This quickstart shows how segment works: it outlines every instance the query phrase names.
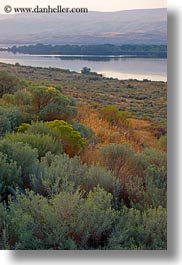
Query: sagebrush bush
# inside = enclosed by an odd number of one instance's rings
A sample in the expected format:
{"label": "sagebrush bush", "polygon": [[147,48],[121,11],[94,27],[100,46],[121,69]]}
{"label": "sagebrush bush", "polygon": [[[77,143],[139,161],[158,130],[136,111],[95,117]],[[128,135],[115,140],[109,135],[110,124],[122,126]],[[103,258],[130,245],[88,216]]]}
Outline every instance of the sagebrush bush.
{"label": "sagebrush bush", "polygon": [[15,92],[20,89],[22,85],[21,83],[22,83],[18,78],[17,76],[10,74],[9,73],[4,71],[0,71],[0,96],[1,98],[3,94],[11,93],[10,94]]}
{"label": "sagebrush bush", "polygon": [[127,249],[134,250],[154,250],[167,249],[167,212],[165,208],[160,207],[156,208],[149,208],[144,211],[143,212],[132,208],[131,209],[123,208],[120,213],[120,217],[118,218],[116,226],[114,228],[109,240],[108,248],[112,249],[129,250]]}
{"label": "sagebrush bush", "polygon": [[52,132],[51,129],[45,122],[41,121],[35,121],[37,122],[32,122],[30,126],[28,126],[27,131],[27,133],[33,134],[48,135],[46,134],[51,135]]}
{"label": "sagebrush bush", "polygon": [[115,191],[115,179],[111,173],[98,165],[86,166],[88,165],[82,163],[79,157],[75,157],[71,158],[65,154],[57,156],[52,155],[51,153],[47,153],[45,157],[41,159],[36,175],[32,175],[31,182],[33,190],[45,196],[51,197],[56,194],[62,191],[71,191],[76,189],[79,187],[86,192],[88,192],[98,185],[106,190],[106,191],[114,193]]}
{"label": "sagebrush bush", "polygon": [[133,159],[135,153],[134,152],[134,151],[130,145],[122,144],[109,144],[109,145],[102,147],[99,151],[101,162],[104,166],[110,170],[112,170],[115,174],[117,176],[122,173],[123,167],[128,165],[126,164],[130,164]]}
{"label": "sagebrush bush", "polygon": [[20,109],[16,107],[12,107],[6,108],[0,106],[0,135],[2,136],[7,132],[11,132],[16,129],[15,128],[21,124],[24,118],[22,113]]}
{"label": "sagebrush bush", "polygon": [[9,160],[9,162],[6,154],[0,153],[0,202],[1,202],[8,199],[8,195],[13,194],[11,195],[15,195],[17,186],[18,187],[22,187],[22,184],[21,171],[20,167],[18,167],[16,162],[12,160]]}
{"label": "sagebrush bush", "polygon": [[84,249],[95,248],[102,245],[102,240],[106,238],[112,229],[112,226],[116,217],[116,213],[111,207],[112,196],[108,193],[98,187],[97,187],[84,198],[82,194],[78,190],[73,193],[67,192],[61,192],[49,201],[45,198],[28,191],[25,195],[17,195],[16,201],[9,202],[9,208],[7,216],[8,227],[9,243],[10,248],[15,249]]}
{"label": "sagebrush bush", "polygon": [[33,149],[28,145],[24,145],[23,143],[17,142],[13,142],[8,139],[4,139],[0,141],[0,152],[6,155],[7,156],[7,160],[8,162],[13,161],[15,161],[17,165],[21,170],[21,176],[23,183],[23,187],[30,187],[30,176],[36,172],[38,164],[38,156],[37,149]]}
{"label": "sagebrush bush", "polygon": [[100,117],[105,120],[106,120],[113,125],[115,125],[126,128],[131,128],[132,126],[129,120],[128,121],[129,115],[129,113],[124,111],[119,111],[119,108],[116,106],[108,106],[101,108],[99,114],[100,112]]}
{"label": "sagebrush bush", "polygon": [[8,139],[13,142],[20,142],[26,144],[27,144],[31,147],[37,149],[39,158],[40,157],[44,157],[47,152],[50,152],[54,154],[59,154],[63,152],[62,144],[54,139],[52,136],[48,135],[33,134],[25,133],[18,133],[14,134],[10,134],[6,135],[6,139]]}
{"label": "sagebrush bush", "polygon": [[71,119],[76,116],[77,113],[76,104],[74,100],[71,97],[63,95],[57,88],[50,86],[39,86],[37,87],[32,89],[32,108],[33,112],[37,113],[38,117],[43,120],[46,121],[50,121],[56,119],[70,120]]}

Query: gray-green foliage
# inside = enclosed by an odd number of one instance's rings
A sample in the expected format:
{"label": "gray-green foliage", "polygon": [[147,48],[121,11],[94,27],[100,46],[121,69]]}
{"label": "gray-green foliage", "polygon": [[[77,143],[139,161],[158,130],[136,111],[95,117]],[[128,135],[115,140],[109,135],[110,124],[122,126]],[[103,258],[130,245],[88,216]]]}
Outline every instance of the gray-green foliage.
{"label": "gray-green foliage", "polygon": [[140,209],[146,209],[149,205],[153,207],[161,206],[166,207],[167,201],[167,176],[166,153],[152,149],[144,149],[141,153],[136,153],[129,145],[115,144],[108,144],[110,145],[100,148],[100,158],[103,165],[107,168],[113,171],[117,178],[120,180],[121,186],[120,200],[125,202],[124,203],[128,206]]}
{"label": "gray-green foliage", "polygon": [[130,145],[122,144],[110,144],[101,148],[100,149],[99,155],[100,153],[101,162],[110,170],[114,171],[117,176],[121,171],[121,175],[122,173],[122,167],[128,163],[129,163],[132,158],[133,160],[134,155],[134,151]]}
{"label": "gray-green foliage", "polygon": [[10,74],[9,73],[4,71],[0,71],[0,96],[1,98],[3,94],[9,93],[13,93],[20,89],[22,85],[20,80],[14,75]]}
{"label": "gray-green foliage", "polygon": [[32,192],[27,192],[26,195],[17,195],[16,201],[10,202],[7,214],[8,230],[6,231],[11,237],[11,243],[10,248],[17,249],[82,249],[95,248],[101,245],[103,237],[112,230],[112,226],[116,217],[115,209],[114,211],[111,206],[112,195],[102,189],[97,187],[84,198],[82,192],[78,191],[73,192],[61,192],[49,201],[44,196],[36,195]]}
{"label": "gray-green foliage", "polygon": [[23,182],[23,186],[26,187],[30,187],[30,176],[36,172],[38,164],[38,156],[37,149],[33,149],[28,145],[24,145],[23,143],[19,142],[13,142],[8,139],[4,139],[0,141],[0,152],[1,152],[7,156],[7,162],[15,161],[17,165],[18,169],[19,167],[21,171],[21,177]]}
{"label": "gray-green foliage", "polygon": [[21,186],[22,186],[21,172],[20,167],[18,167],[16,162],[12,160],[9,160],[9,162],[6,154],[0,153],[0,202],[4,200],[6,200],[8,195],[11,194],[13,195],[15,193],[16,187]]}
{"label": "gray-green foliage", "polygon": [[29,146],[38,150],[38,153],[39,157],[43,157],[48,152],[50,152],[54,154],[58,154],[62,153],[62,144],[54,139],[51,135],[32,134],[28,133],[22,133],[10,134],[6,135],[6,138],[13,142],[20,142],[24,144],[28,144]]}
{"label": "gray-green foliage", "polygon": [[41,194],[51,196],[65,190],[66,191],[74,189],[78,187],[86,191],[93,189],[94,187],[98,185],[108,191],[113,193],[114,189],[115,179],[111,173],[111,172],[97,165],[88,166],[82,163],[79,157],[76,156],[72,158],[65,154],[57,156],[52,155],[51,153],[47,153],[45,157],[41,159],[38,170],[36,174],[32,176],[31,181],[33,189]]}
{"label": "gray-green foliage", "polygon": [[32,97],[32,111],[38,115],[36,116],[42,120],[49,121],[56,119],[70,120],[71,119],[77,114],[76,104],[73,98],[69,96],[63,95],[57,88],[50,86],[45,86],[41,85],[41,86],[34,87],[31,89]]}
{"label": "gray-green foliage", "polygon": [[23,120],[23,116],[20,110],[16,107],[11,107],[5,108],[0,106],[0,134],[1,136],[5,134],[7,132],[12,132],[17,126],[21,124]]}
{"label": "gray-green foliage", "polygon": [[124,250],[131,249],[135,250],[144,249],[149,250],[167,249],[167,209],[160,207],[156,208],[149,208],[144,211],[140,211],[132,208],[131,209],[123,208],[120,213],[116,226],[114,228],[109,240],[108,248],[113,249],[119,249]]}

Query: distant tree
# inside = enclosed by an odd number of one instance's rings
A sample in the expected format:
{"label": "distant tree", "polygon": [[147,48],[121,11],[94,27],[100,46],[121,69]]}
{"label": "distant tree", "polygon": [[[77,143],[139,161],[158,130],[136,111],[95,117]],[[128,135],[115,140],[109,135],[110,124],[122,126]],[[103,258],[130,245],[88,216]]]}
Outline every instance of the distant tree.
{"label": "distant tree", "polygon": [[89,74],[91,71],[91,69],[87,67],[83,67],[81,71],[82,74]]}

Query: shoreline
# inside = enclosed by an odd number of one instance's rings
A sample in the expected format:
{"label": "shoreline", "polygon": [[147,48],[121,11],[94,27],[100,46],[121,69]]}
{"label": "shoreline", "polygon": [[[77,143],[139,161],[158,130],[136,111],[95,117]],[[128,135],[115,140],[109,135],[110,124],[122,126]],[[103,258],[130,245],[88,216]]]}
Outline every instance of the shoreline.
{"label": "shoreline", "polygon": [[[54,70],[62,72],[66,72],[71,74],[75,74],[82,75],[81,72],[74,71],[67,69],[60,68],[54,67],[35,66],[23,65],[19,64],[18,62],[16,63],[5,63],[0,61],[0,66],[3,65],[18,67],[23,67],[37,69],[35,68],[39,69]],[[127,81],[144,82],[152,82],[163,83],[167,84],[167,79],[166,81],[160,80],[154,80],[146,79],[144,78],[143,80],[135,78],[121,79],[113,77],[108,77],[96,72],[90,72],[95,74],[95,76],[105,79],[111,80],[122,81]],[[93,74],[89,75],[92,76]],[[0,69],[1,71],[1,67]],[[87,76],[89,76],[88,74]]]}

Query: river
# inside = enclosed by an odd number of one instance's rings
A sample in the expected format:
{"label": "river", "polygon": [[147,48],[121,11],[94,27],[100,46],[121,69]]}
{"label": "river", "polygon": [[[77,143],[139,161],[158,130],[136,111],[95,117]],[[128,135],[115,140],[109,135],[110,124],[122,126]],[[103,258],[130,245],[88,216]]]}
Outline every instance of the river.
{"label": "river", "polygon": [[22,65],[38,67],[54,67],[62,69],[68,69],[72,71],[81,72],[81,69],[86,66],[90,68],[93,71],[102,74],[106,77],[111,77],[121,79],[136,79],[140,80],[147,79],[154,81],[167,81],[167,60],[165,59],[133,58],[127,58],[120,56],[105,56],[107,57],[99,56],[70,56],[48,55],[32,55],[16,53],[16,54],[9,52],[0,52],[0,62],[13,64],[18,63]]}

